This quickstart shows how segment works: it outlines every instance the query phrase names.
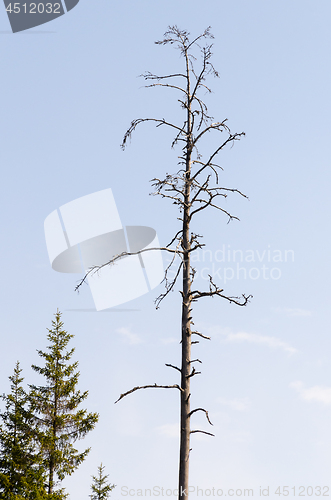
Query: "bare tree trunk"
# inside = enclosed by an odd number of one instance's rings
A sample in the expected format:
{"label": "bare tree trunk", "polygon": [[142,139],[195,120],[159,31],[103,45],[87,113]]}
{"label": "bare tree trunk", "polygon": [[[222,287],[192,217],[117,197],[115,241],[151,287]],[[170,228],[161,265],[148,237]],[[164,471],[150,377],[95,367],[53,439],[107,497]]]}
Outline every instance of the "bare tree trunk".
{"label": "bare tree trunk", "polygon": [[181,386],[182,390],[180,394],[181,409],[180,410],[180,452],[179,475],[179,499],[186,497],[188,493],[190,440],[190,382],[191,348],[191,332],[190,321],[191,303],[189,294],[190,292],[190,277],[189,254],[185,260],[185,265],[183,273],[183,287],[182,324],[182,354],[181,377]]}
{"label": "bare tree trunk", "polygon": [[188,494],[190,442],[191,427],[190,424],[190,395],[191,345],[192,338],[191,331],[191,273],[190,252],[191,248],[190,235],[191,170],[192,139],[191,112],[191,101],[190,74],[189,61],[187,51],[185,51],[187,87],[187,98],[186,102],[187,112],[187,135],[185,157],[185,183],[184,206],[183,229],[183,239],[182,246],[184,254],[182,312],[182,355],[181,378],[181,388],[183,389],[180,396],[180,441],[179,464],[179,482],[178,499],[185,498]]}
{"label": "bare tree trunk", "polygon": [[[180,452],[179,475],[179,498],[186,497],[188,492],[190,439],[190,381],[191,353],[191,303],[190,294],[191,290],[190,271],[190,254],[185,252],[184,257],[183,282],[182,322],[182,353],[181,376],[181,390],[180,429]],[[183,242],[187,249],[190,243],[189,238],[189,226],[188,222],[184,220],[184,224],[185,228]]]}
{"label": "bare tree trunk", "polygon": [[186,102],[187,112],[187,137],[185,149],[185,180],[183,226],[183,237],[182,244],[184,265],[183,272],[182,309],[182,340],[181,388],[180,429],[180,450],[179,473],[179,484],[178,499],[184,498],[188,495],[189,481],[190,428],[190,382],[191,360],[191,293],[190,238],[190,229],[191,167],[192,138],[191,115],[191,103],[190,74],[188,54],[186,49],[185,53],[186,65],[187,91],[187,98]]}

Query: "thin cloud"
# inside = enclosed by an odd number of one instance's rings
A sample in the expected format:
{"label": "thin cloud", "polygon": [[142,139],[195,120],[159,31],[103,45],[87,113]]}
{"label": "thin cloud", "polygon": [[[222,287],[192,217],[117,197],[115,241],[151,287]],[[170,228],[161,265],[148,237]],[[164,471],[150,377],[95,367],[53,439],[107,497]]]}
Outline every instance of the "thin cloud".
{"label": "thin cloud", "polygon": [[179,343],[179,339],[173,338],[174,337],[171,337],[167,338],[162,338],[161,340],[162,344],[167,345],[177,343]]}
{"label": "thin cloud", "polygon": [[314,386],[309,388],[305,388],[302,381],[294,381],[289,386],[297,391],[301,399],[309,402],[314,401],[322,403],[326,405],[331,405],[331,387],[323,386]]}
{"label": "thin cloud", "polygon": [[221,335],[226,342],[246,342],[263,345],[273,349],[281,349],[290,354],[298,353],[298,350],[286,342],[276,337],[257,334],[253,333],[249,333],[244,331],[233,333],[230,328],[221,328],[217,326],[211,327],[205,327],[203,331],[206,331],[212,336],[216,334],[217,336]]}
{"label": "thin cloud", "polygon": [[223,405],[227,406],[237,411],[246,411],[250,409],[251,403],[249,399],[250,398],[244,397],[246,398],[237,398],[229,399],[221,398],[217,398],[217,401]]}
{"label": "thin cloud", "polygon": [[240,430],[236,431],[230,432],[225,436],[222,438],[226,441],[238,443],[249,443],[253,442],[253,437],[251,433],[246,431],[241,431]]}
{"label": "thin cloud", "polygon": [[156,431],[160,434],[169,437],[176,437],[176,439],[179,435],[179,424],[177,423],[175,424],[165,424],[161,426],[157,427],[156,426]]}
{"label": "thin cloud", "polygon": [[122,328],[118,328],[116,331],[121,334],[126,341],[128,343],[131,345],[135,345],[143,343],[143,341],[137,334],[133,333],[130,329],[125,327],[120,327]]}
{"label": "thin cloud", "polygon": [[297,308],[276,308],[275,311],[280,313],[284,313],[286,316],[293,317],[310,317],[312,316],[312,312],[308,310]]}
{"label": "thin cloud", "polygon": [[236,333],[229,333],[225,334],[227,342],[246,342],[265,345],[271,348],[279,348],[283,350],[292,354],[297,352],[297,349],[296,349],[287,343],[278,338],[269,336],[265,336],[252,333],[242,332]]}

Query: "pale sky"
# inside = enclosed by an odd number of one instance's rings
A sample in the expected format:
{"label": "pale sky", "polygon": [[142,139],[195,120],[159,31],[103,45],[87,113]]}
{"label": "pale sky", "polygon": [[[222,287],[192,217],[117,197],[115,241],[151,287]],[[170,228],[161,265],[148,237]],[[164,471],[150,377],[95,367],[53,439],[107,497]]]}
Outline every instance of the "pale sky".
{"label": "pale sky", "polygon": [[[140,391],[113,405],[119,395],[134,386],[151,383],[176,384],[179,377],[164,363],[180,363],[180,296],[176,290],[156,312],[153,301],[162,291],[162,285],[146,295],[105,313],[71,311],[94,308],[88,286],[78,295],[73,290],[80,275],[55,273],[50,267],[42,224],[53,209],[85,195],[111,187],[123,224],[150,226],[157,231],[161,245],[168,243],[178,225],[175,207],[151,195],[150,178],[177,171],[178,150],[172,151],[170,132],[147,125],[138,129],[125,152],[120,149],[121,138],[133,118],[153,116],[175,118],[179,116],[176,94],[158,89],[142,89],[143,81],[136,77],[145,71],[164,74],[181,69],[180,52],[154,44],[173,23],[197,36],[210,24],[215,37],[213,62],[221,77],[209,81],[214,93],[206,98],[211,113],[218,121],[227,118],[232,132],[245,131],[246,136],[221,155],[222,184],[242,190],[250,201],[231,196],[226,205],[241,219],[228,224],[226,218],[213,211],[197,219],[196,231],[203,234],[208,252],[200,252],[196,258],[200,286],[205,286],[207,273],[213,272],[229,294],[251,293],[254,297],[247,307],[239,308],[217,299],[203,301],[193,309],[195,325],[213,339],[195,346],[194,351],[203,362],[201,376],[193,378],[192,401],[208,409],[216,438],[193,435],[190,482],[194,488],[222,490],[253,488],[255,497],[260,496],[259,488],[269,488],[269,496],[274,498],[277,487],[290,486],[290,497],[301,486],[314,489],[329,486],[331,462],[331,393],[329,295],[331,131],[330,6],[329,1],[226,1],[123,0],[119,2],[81,0],[76,8],[56,21],[27,32],[12,35],[4,7],[0,7],[1,85],[1,181],[2,274],[0,329],[2,335],[1,392],[7,392],[15,362],[20,359],[26,383],[39,383],[29,365],[40,362],[36,350],[46,348],[46,332],[58,307],[62,312],[66,329],[74,334],[75,358],[80,362],[80,389],[90,391],[85,407],[100,414],[100,423],[78,447],[91,446],[91,453],[79,470],[64,482],[71,500],[88,499],[90,480],[101,460],[116,487],[110,498],[122,500],[126,489],[177,488],[179,399],[176,391]],[[202,415],[196,415],[192,424],[210,430]]]}

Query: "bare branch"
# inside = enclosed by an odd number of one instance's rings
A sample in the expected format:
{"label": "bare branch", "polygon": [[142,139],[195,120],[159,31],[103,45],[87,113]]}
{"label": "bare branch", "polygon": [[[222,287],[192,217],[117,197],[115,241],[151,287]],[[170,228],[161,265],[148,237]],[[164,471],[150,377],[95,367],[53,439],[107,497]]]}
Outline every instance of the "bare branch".
{"label": "bare branch", "polygon": [[[195,180],[191,183],[196,187],[198,188],[202,191],[204,191],[208,193],[216,192],[220,194],[220,195],[224,197],[228,196],[224,193],[221,192],[224,191],[233,193],[236,193],[247,199],[248,199],[247,195],[246,195],[239,190],[234,188],[214,187],[210,188],[208,187],[204,187],[205,183],[203,185],[199,185],[201,184]],[[210,177],[211,176],[208,176],[208,181]]]}
{"label": "bare branch", "polygon": [[147,248],[140,250],[137,252],[123,252],[115,256],[106,263],[99,266],[92,266],[85,274],[83,278],[79,281],[74,290],[78,291],[81,286],[84,284],[91,273],[92,275],[96,273],[106,266],[115,264],[116,261],[128,256],[138,255],[147,251],[166,251],[172,253],[179,254],[184,253],[180,250],[176,250],[165,247],[156,247],[154,248]]}
{"label": "bare branch", "polygon": [[165,45],[169,43],[178,45],[181,43],[182,46],[185,47],[189,40],[188,38],[189,34],[190,33],[184,30],[180,31],[176,25],[173,26],[168,26],[168,31],[164,33],[164,39],[159,41],[156,41],[155,44],[160,45]]}
{"label": "bare branch", "polygon": [[[170,247],[178,237],[180,233],[181,235],[183,232],[182,228],[181,230],[179,230],[168,245],[166,245],[166,247]],[[180,240],[179,240],[180,242],[182,241]]]}
{"label": "bare branch", "polygon": [[155,84],[146,85],[145,88],[150,88],[158,86],[172,88],[179,90],[185,94],[186,96],[188,95],[186,90],[180,87],[173,85],[169,84],[157,83],[153,83]]}
{"label": "bare branch", "polygon": [[201,430],[192,430],[191,429],[190,434],[197,433],[201,433],[212,436],[213,437],[215,437],[215,435],[211,433]]}
{"label": "bare branch", "polygon": [[206,336],[201,333],[197,331],[193,331],[195,332],[192,332],[192,336],[194,334],[199,336],[205,339],[210,340],[211,340],[211,337]]}
{"label": "bare branch", "polygon": [[200,164],[206,167],[211,166],[216,167],[214,168],[218,168],[223,171],[224,169],[220,165],[211,163],[206,163],[196,159],[197,160],[192,160],[192,164]]}
{"label": "bare branch", "polygon": [[129,128],[126,132],[124,136],[123,141],[120,147],[124,150],[128,139],[130,139],[133,132],[139,124],[145,122],[150,121],[158,123],[157,127],[162,125],[166,125],[177,130],[182,132],[185,136],[186,135],[186,131],[182,128],[175,125],[169,122],[168,122],[164,119],[145,118],[143,119],[136,119],[132,121]]}
{"label": "bare branch", "polygon": [[183,261],[182,260],[177,270],[177,272],[174,279],[173,279],[171,283],[168,283],[167,281],[167,277],[165,277],[166,283],[166,292],[162,294],[161,294],[156,298],[154,302],[156,305],[156,309],[158,309],[160,305],[160,304],[164,299],[173,289],[176,283],[181,269],[183,265]]}
{"label": "bare branch", "polygon": [[225,130],[229,132],[230,132],[229,127],[224,123],[228,120],[223,120],[223,122],[218,122],[212,123],[203,130],[194,140],[194,144],[197,143],[204,134],[212,130],[216,130],[222,132]]}
{"label": "bare branch", "polygon": [[151,73],[152,72],[147,72],[138,76],[145,78],[143,79],[148,80],[159,80],[171,78],[180,76],[186,78],[186,75],[178,73],[176,74],[167,75],[163,76],[159,76]]}
{"label": "bare branch", "polygon": [[[202,168],[197,171],[192,178],[193,179],[194,179],[207,167],[211,164],[213,159],[227,144],[236,140],[240,140],[241,136],[245,136],[244,132],[236,134],[234,134],[229,136],[226,141],[222,142],[224,143],[216,149]],[[226,120],[222,121],[225,122]]]}
{"label": "bare branch", "polygon": [[189,418],[196,412],[200,411],[204,412],[208,421],[210,425],[213,425],[209,418],[209,416],[208,411],[202,408],[197,408],[193,410],[188,414],[188,418]]}
{"label": "bare branch", "polygon": [[152,385],[140,386],[135,387],[129,391],[120,395],[120,396],[115,402],[115,404],[128,395],[138,390],[150,388],[161,388],[168,389],[175,388],[181,391],[182,391],[182,389],[178,384],[172,385],[157,385],[156,383]]}
{"label": "bare branch", "polygon": [[[201,117],[199,123],[196,130],[200,130],[201,127],[204,122],[206,124],[208,120],[212,120],[212,117],[207,114],[208,109],[207,108],[206,104],[199,98],[195,95],[194,94],[193,101],[197,101],[199,105],[200,109],[200,111],[196,110],[192,112],[193,118],[195,113],[196,114],[200,114]],[[193,123],[192,125],[192,131],[193,129]]]}
{"label": "bare branch", "polygon": [[209,48],[209,53],[208,55],[208,51],[203,51],[203,61],[202,68],[198,77],[196,77],[197,79],[195,87],[192,93],[192,96],[195,96],[196,92],[204,78],[204,75],[206,71],[206,67],[207,61],[211,54],[210,50]]}
{"label": "bare branch", "polygon": [[173,368],[177,370],[181,373],[181,369],[176,366],[175,366],[171,364],[167,364],[166,362],[165,366]]}
{"label": "bare branch", "polygon": [[253,297],[252,295],[248,295],[242,294],[241,298],[237,297],[227,296],[222,293],[224,290],[220,288],[213,282],[212,277],[208,274],[210,283],[209,284],[209,292],[201,292],[198,290],[191,292],[192,301],[195,301],[203,297],[209,297],[218,296],[227,300],[231,303],[234,303],[239,306],[246,306],[249,301],[249,299]]}
{"label": "bare branch", "polygon": [[[196,371],[195,367],[193,367],[191,373],[185,377],[187,378],[187,379],[192,377],[198,374],[201,374],[201,372]],[[194,343],[196,342],[192,342],[192,344]]]}
{"label": "bare branch", "polygon": [[197,37],[187,46],[187,50],[196,43],[199,39],[204,38],[209,38],[213,39],[214,37],[214,35],[210,32],[211,26],[210,26],[206,28],[202,34]]}
{"label": "bare branch", "polygon": [[229,218],[229,221],[234,220],[240,220],[239,218],[230,214],[229,212],[222,208],[212,203],[211,204],[211,200],[208,201],[204,200],[200,200],[198,199],[194,201],[205,203],[203,205],[191,212],[190,217],[190,219],[197,213],[205,209],[209,206],[221,211],[222,212],[226,214]]}
{"label": "bare branch", "polygon": [[[173,149],[176,144],[180,141],[186,142],[186,139],[182,138],[181,136],[182,132],[180,131],[179,131],[173,140],[171,144],[171,148]],[[185,128],[186,124],[186,121],[185,121],[182,128]]]}

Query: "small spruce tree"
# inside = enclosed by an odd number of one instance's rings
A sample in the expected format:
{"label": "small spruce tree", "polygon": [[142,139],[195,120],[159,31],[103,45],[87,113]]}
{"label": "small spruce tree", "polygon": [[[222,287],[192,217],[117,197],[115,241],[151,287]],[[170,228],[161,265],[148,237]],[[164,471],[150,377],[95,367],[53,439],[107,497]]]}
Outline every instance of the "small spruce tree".
{"label": "small spruce tree", "polygon": [[29,397],[22,385],[24,379],[21,375],[22,369],[17,361],[13,375],[9,377],[11,384],[11,393],[7,395],[3,395],[2,398],[5,403],[5,411],[0,414],[1,421],[0,428],[0,499],[13,500],[29,499],[30,500],[42,500],[46,498],[45,481],[45,475],[42,465],[35,433],[34,420],[29,403]]}
{"label": "small spruce tree", "polygon": [[30,396],[39,430],[38,435],[45,468],[47,472],[47,488],[48,498],[60,499],[66,497],[63,489],[54,490],[55,485],[67,476],[72,474],[85,459],[89,452],[89,448],[80,453],[73,445],[75,441],[85,437],[95,426],[99,417],[97,413],[89,413],[85,409],[77,409],[88,396],[88,391],[82,392],[77,389],[78,380],[80,374],[77,370],[78,362],[69,363],[75,350],[74,348],[67,350],[68,343],[74,337],[63,329],[63,323],[61,319],[61,314],[58,310],[52,323],[52,329],[48,329],[47,339],[50,343],[46,352],[38,350],[38,354],[46,362],[44,367],[32,365],[33,370],[45,378],[45,385],[38,386],[30,385]]}
{"label": "small spruce tree", "polygon": [[92,494],[88,496],[90,496],[91,500],[106,500],[110,497],[110,492],[114,489],[116,485],[111,485],[107,480],[110,475],[104,475],[105,466],[101,463],[98,469],[98,476],[92,476],[93,482],[91,486]]}

